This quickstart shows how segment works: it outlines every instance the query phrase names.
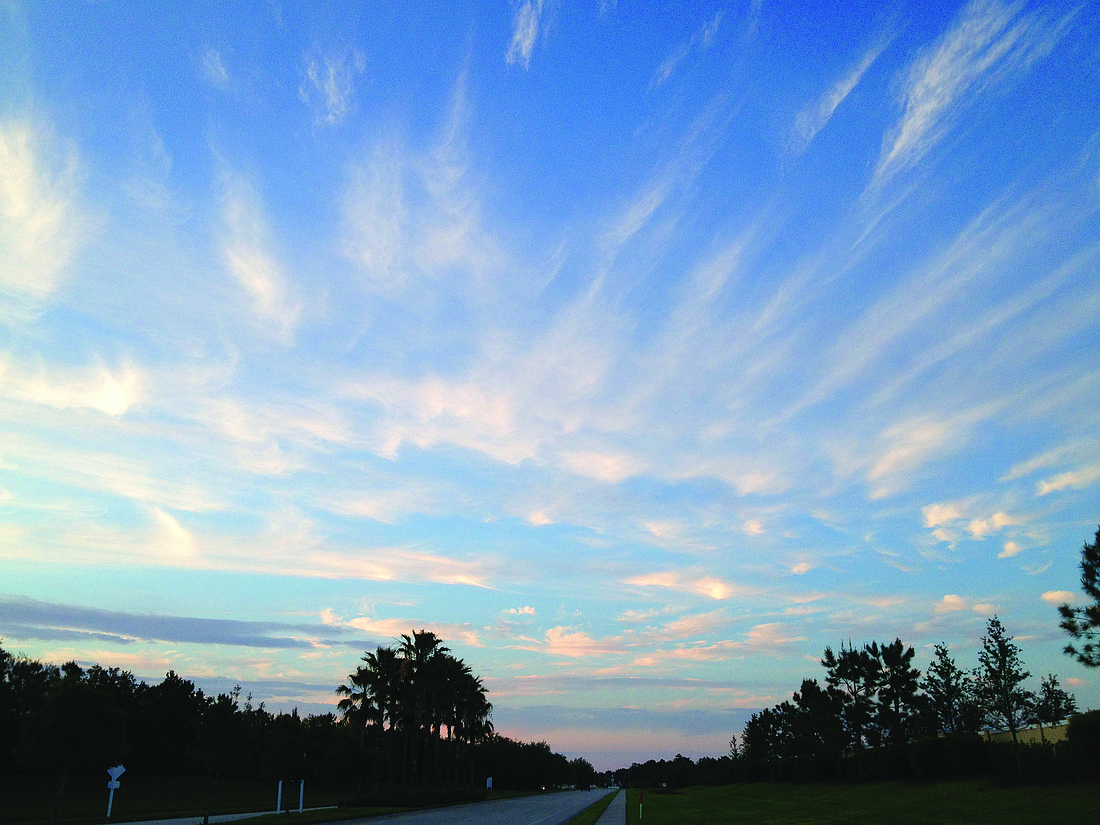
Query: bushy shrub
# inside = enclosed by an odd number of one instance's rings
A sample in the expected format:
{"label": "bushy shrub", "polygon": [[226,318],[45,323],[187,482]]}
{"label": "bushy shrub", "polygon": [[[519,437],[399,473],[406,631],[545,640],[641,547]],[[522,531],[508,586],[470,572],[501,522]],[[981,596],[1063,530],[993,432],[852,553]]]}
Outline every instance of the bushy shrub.
{"label": "bushy shrub", "polygon": [[984,774],[987,769],[991,744],[975,733],[958,733],[943,737],[943,762],[946,775],[953,778],[967,778]]}
{"label": "bushy shrub", "polygon": [[1076,714],[1070,718],[1067,729],[1066,739],[1069,755],[1072,760],[1075,770],[1081,778],[1093,779],[1100,778],[1100,710],[1092,710]]}
{"label": "bushy shrub", "polygon": [[927,781],[942,778],[945,772],[944,755],[944,740],[938,737],[929,737],[911,743],[908,749],[909,766],[912,773],[918,780]]}

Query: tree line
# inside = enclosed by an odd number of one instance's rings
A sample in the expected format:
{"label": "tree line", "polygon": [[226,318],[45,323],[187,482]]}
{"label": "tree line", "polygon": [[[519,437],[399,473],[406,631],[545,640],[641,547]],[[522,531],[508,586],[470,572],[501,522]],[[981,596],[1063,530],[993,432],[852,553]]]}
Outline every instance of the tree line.
{"label": "tree line", "polygon": [[824,683],[808,677],[790,699],[751,715],[739,742],[735,734],[731,741],[731,756],[753,762],[805,757],[835,759],[890,745],[902,745],[941,735],[974,734],[986,728],[1009,731],[1016,746],[1018,730],[1031,724],[1052,725],[1062,722],[1077,710],[1074,697],[1061,688],[1054,674],[1043,677],[1038,693],[1024,685],[1032,674],[1024,668],[1019,649],[997,616],[989,619],[976,668],[967,671],[957,665],[945,644],[936,644],[934,657],[924,675],[913,666],[914,649],[897,638],[892,643],[842,644],[836,651],[826,646],[820,663],[825,669]]}
{"label": "tree line", "polygon": [[341,789],[347,801],[363,794],[365,781],[388,792],[484,789],[485,777],[493,776],[495,788],[529,790],[551,785],[591,783],[596,772],[585,759],[568,760],[544,742],[524,743],[494,733],[486,690],[467,664],[452,656],[436,635],[423,631],[401,637],[400,644],[367,652],[347,683],[336,688],[338,712],[304,716],[297,711],[273,713],[240,687],[212,696],[172,670],[158,683],[150,684],[117,667],[83,666],[71,661],[57,667],[0,648],[0,771],[56,775],[62,792],[69,774],[101,775],[107,767],[125,763],[128,772],[150,775],[190,775],[210,777],[212,788],[218,777],[271,780],[302,779]]}

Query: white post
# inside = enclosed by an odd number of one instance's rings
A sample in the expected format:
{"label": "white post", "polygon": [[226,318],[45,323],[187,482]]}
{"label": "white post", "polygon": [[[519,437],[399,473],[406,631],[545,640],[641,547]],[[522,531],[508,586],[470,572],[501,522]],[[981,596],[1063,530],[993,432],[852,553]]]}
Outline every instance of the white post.
{"label": "white post", "polygon": [[283,780],[279,780],[278,787],[278,794],[277,801],[276,814],[281,814],[281,805],[283,785]]}
{"label": "white post", "polygon": [[109,796],[107,810],[107,818],[109,819],[111,815],[113,806],[113,798],[115,790],[120,787],[119,778],[125,771],[124,766],[120,765],[107,770],[110,780],[108,784],[109,791]]}
{"label": "white post", "polygon": [[304,778],[300,782],[300,786],[299,807],[298,812],[301,813],[303,812],[304,797]]}

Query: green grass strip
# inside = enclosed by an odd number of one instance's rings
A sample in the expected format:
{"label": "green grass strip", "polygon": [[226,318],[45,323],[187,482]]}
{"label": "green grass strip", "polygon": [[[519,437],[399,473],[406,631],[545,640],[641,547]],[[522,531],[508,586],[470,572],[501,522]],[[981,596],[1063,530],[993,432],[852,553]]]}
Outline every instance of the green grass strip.
{"label": "green grass strip", "polygon": [[1012,825],[1016,823],[1056,822],[1060,825],[1096,825],[1098,785],[1085,784],[1014,787],[996,787],[986,781],[930,783],[891,782],[844,785],[777,783],[748,783],[721,787],[691,788],[675,792],[645,791],[641,820],[639,820],[639,790],[628,791],[626,825],[691,825],[705,823],[768,825],[926,825],[931,822],[940,825]]}
{"label": "green grass strip", "polygon": [[615,798],[617,792],[610,792],[568,821],[565,825],[594,825]]}

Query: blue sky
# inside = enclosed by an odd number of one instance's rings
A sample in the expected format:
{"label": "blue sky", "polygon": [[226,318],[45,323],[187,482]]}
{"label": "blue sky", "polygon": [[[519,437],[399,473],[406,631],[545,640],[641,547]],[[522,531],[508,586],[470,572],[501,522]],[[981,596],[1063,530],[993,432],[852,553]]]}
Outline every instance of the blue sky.
{"label": "blue sky", "polygon": [[998,613],[1035,676],[1054,671],[1085,706],[1100,706],[1099,678],[1064,657],[1055,605],[1079,600],[1077,559],[1100,520],[1100,21],[1095,4],[971,2],[890,4],[546,2],[452,4],[189,4],[5,2],[0,8],[0,628],[5,648],[41,659],[119,665],[154,680],[171,668],[216,691],[238,682],[271,707],[323,712],[362,651],[421,627],[434,630],[486,680],[498,730],[615,768],[636,759],[720,754],[751,712],[780,701],[812,675],[825,645],[903,638],[925,663],[938,641],[971,667],[988,617]]}

